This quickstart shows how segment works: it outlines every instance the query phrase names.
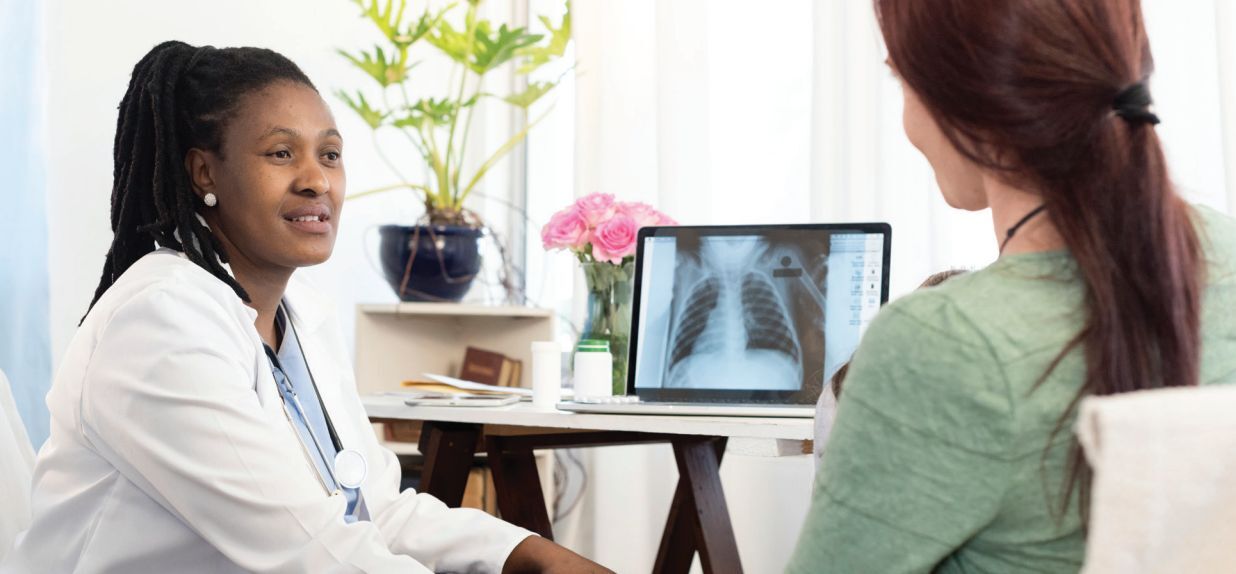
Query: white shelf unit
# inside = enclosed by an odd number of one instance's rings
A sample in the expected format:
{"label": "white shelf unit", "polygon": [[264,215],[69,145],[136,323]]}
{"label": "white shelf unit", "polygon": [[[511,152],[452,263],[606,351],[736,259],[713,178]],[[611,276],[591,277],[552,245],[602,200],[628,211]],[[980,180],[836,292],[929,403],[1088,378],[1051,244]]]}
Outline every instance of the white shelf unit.
{"label": "white shelf unit", "polygon": [[[522,306],[498,306],[446,303],[400,303],[396,304],[363,304],[357,306],[355,367],[358,390],[362,395],[401,390],[403,381],[422,377],[426,373],[453,375],[458,374],[466,347],[471,346],[498,352],[522,362],[521,386],[530,387],[531,367],[531,342],[536,341],[554,341],[556,316],[552,310]],[[548,507],[554,499],[552,451],[537,451],[535,455]],[[398,454],[420,454],[416,444],[383,441],[384,445]],[[374,424],[379,437],[385,436],[381,424]]]}
{"label": "white shelf unit", "polygon": [[518,306],[492,306],[444,303],[359,304],[356,323],[356,369],[358,390],[363,394],[400,390],[402,381],[421,377],[426,373],[457,375],[466,346],[473,346],[502,353],[523,362],[521,384],[529,386],[532,341],[554,341],[555,316],[552,310]]}

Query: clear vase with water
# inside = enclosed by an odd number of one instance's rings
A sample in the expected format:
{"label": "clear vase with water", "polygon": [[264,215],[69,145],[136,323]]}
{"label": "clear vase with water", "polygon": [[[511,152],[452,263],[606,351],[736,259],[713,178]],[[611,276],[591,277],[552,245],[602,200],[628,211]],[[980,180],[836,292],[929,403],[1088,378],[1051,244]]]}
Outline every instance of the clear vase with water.
{"label": "clear vase with water", "polygon": [[586,310],[587,316],[581,339],[596,339],[608,341],[613,362],[612,377],[613,395],[623,395],[626,391],[628,355],[630,338],[634,271],[634,262],[629,260],[621,264],[598,262],[582,262],[588,294]]}

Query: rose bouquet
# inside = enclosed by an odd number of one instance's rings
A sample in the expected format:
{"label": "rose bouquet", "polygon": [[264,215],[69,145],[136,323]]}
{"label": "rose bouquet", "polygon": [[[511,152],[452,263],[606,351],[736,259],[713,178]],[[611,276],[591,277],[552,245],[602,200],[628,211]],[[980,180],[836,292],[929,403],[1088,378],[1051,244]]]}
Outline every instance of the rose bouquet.
{"label": "rose bouquet", "polygon": [[613,358],[613,389],[615,394],[623,394],[625,390],[628,346],[631,326],[631,310],[635,255],[638,230],[646,226],[678,225],[676,221],[645,203],[615,201],[614,195],[595,193],[579,199],[573,204],[554,214],[541,231],[542,243],[547,250],[569,250],[580,260],[585,276],[588,293],[587,318],[582,338],[608,340]]}

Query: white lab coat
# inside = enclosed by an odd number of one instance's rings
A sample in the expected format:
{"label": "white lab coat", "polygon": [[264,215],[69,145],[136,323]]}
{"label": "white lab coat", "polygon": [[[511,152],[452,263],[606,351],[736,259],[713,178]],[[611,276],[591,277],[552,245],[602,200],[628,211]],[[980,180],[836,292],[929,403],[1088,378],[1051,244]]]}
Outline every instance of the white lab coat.
{"label": "white lab coat", "polygon": [[531,533],[476,510],[450,509],[430,495],[398,490],[400,467],[394,454],[380,446],[360,402],[347,354],[330,308],[294,277],[287,293],[291,315],[328,412],[344,447],[362,452],[369,470],[361,491],[373,521],[346,524],[343,495],[328,496],[285,413],[254,323],[256,315],[227,285],[171,250],[159,250],[140,259],[107,291],[75,334],[47,399],[52,419],[51,435],[38,454],[34,477],[33,520],[0,570],[7,572],[456,572],[499,572],[513,548]]}

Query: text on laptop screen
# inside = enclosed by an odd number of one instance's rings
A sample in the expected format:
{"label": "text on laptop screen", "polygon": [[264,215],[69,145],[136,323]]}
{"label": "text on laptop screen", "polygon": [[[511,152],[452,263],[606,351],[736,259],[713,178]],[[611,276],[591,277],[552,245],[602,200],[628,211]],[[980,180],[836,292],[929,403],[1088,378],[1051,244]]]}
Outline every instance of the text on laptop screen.
{"label": "text on laptop screen", "polygon": [[648,236],[644,238],[641,281],[634,383],[636,390],[666,389],[740,389],[816,396],[839,367],[851,358],[863,330],[879,309],[882,300],[885,236],[879,233],[833,232],[816,229],[776,228],[743,234],[711,234],[706,228],[696,233],[683,229],[674,236]]}

